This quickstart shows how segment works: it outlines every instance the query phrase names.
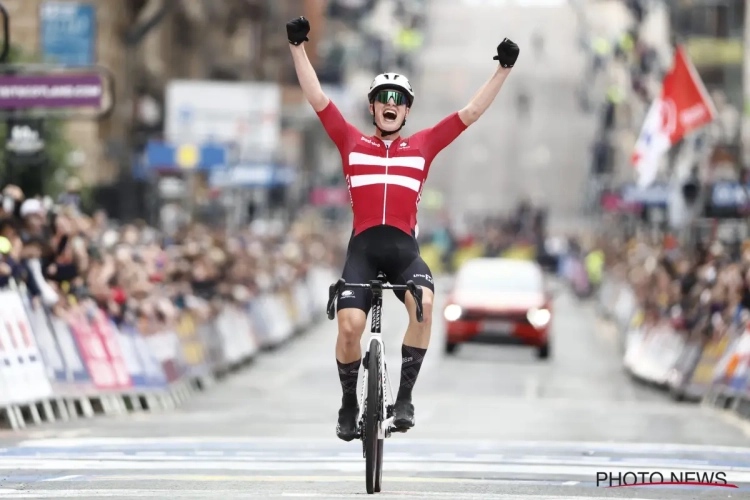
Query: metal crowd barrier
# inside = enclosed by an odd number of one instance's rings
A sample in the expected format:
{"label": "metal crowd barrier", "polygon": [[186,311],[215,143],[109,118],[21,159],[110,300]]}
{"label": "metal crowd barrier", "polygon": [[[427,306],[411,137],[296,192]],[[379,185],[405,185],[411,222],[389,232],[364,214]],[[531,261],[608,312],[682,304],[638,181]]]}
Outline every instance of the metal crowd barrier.
{"label": "metal crowd barrier", "polygon": [[333,271],[322,267],[312,267],[304,278],[288,289],[262,295],[243,302],[222,302],[216,313],[204,318],[188,307],[180,311],[176,321],[165,324],[126,322],[118,324],[101,309],[86,302],[74,305],[58,315],[41,305],[32,303],[27,294],[15,289],[0,290],[0,428],[22,429],[29,425],[101,415],[118,415],[129,412],[174,408],[196,392],[208,389],[223,376],[240,368],[264,350],[280,345],[307,329],[324,316],[329,284],[336,280]]}
{"label": "metal crowd barrier", "polygon": [[738,321],[723,330],[715,332],[709,337],[699,332],[690,332],[675,329],[671,321],[665,318],[651,325],[644,322],[642,313],[628,284],[607,278],[599,289],[598,305],[602,315],[616,324],[623,346],[623,367],[634,379],[665,389],[673,399],[700,402],[705,405],[732,412],[744,418],[750,419],[750,327],[743,321]]}

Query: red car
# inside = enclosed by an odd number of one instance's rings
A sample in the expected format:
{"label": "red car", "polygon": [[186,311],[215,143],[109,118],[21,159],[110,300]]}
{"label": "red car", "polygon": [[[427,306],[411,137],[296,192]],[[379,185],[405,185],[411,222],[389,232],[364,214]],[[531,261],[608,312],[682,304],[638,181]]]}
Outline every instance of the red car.
{"label": "red car", "polygon": [[494,258],[479,258],[466,262],[457,272],[454,286],[443,312],[446,323],[446,353],[454,353],[461,343],[469,342],[508,345],[526,345],[535,347],[538,359],[547,359],[550,354],[550,326],[552,322],[552,294],[547,291],[543,269],[534,261]]}

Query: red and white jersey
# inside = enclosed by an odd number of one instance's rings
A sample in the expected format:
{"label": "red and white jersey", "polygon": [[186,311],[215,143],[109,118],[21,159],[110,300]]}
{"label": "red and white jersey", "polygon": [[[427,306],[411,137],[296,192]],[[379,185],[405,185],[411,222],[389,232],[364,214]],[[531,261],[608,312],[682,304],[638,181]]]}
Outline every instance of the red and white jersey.
{"label": "red and white jersey", "polygon": [[341,155],[343,170],[348,185],[354,217],[354,235],[358,234],[371,227],[378,225],[388,225],[396,227],[411,235],[417,226],[417,208],[431,163],[437,154],[457,138],[467,127],[455,112],[431,128],[423,130],[408,138],[398,138],[389,145],[376,136],[366,136],[346,121],[335,104],[331,102],[318,115],[326,131],[337,147]]}

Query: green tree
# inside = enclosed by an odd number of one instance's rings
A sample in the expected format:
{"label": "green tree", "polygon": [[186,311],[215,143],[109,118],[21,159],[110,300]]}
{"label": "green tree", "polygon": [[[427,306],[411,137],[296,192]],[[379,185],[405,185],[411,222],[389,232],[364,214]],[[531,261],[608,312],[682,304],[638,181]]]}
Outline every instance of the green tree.
{"label": "green tree", "polygon": [[[45,119],[43,123],[43,138],[45,142],[45,149],[39,156],[39,162],[31,165],[18,165],[11,168],[9,154],[5,147],[0,147],[0,178],[4,179],[4,184],[12,182],[17,184],[28,194],[42,194],[51,196],[55,198],[64,188],[64,182],[72,173],[72,168],[68,160],[72,147],[64,136],[64,121],[57,119]],[[39,63],[38,59],[27,54],[20,48],[14,44],[11,48],[6,62],[10,64],[18,64]],[[7,137],[7,120],[0,120],[0,141]]]}

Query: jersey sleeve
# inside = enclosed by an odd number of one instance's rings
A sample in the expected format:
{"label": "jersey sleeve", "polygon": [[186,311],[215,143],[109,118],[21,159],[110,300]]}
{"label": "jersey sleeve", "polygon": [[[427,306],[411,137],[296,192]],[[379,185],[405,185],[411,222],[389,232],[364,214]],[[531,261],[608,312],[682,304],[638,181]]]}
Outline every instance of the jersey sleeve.
{"label": "jersey sleeve", "polygon": [[457,111],[447,117],[431,128],[419,132],[421,143],[420,149],[426,160],[431,161],[446,147],[452,143],[460,134],[468,128],[460,118]]}
{"label": "jersey sleeve", "polygon": [[344,152],[350,148],[352,137],[358,133],[356,128],[352,124],[348,123],[339,110],[331,100],[329,104],[321,111],[317,113],[320,120],[328,135],[336,145],[340,151]]}

